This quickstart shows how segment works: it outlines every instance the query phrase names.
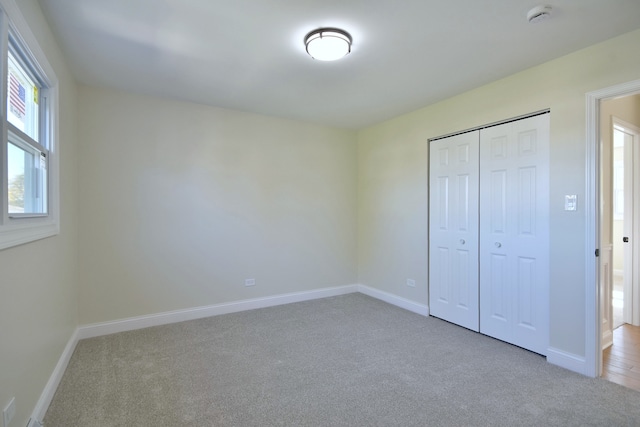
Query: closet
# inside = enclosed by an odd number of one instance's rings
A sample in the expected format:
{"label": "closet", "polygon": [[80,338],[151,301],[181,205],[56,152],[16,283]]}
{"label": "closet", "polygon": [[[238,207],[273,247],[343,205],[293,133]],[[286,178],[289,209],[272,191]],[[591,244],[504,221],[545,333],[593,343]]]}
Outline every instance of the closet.
{"label": "closet", "polygon": [[467,328],[545,355],[548,347],[549,285],[549,111],[522,119],[514,120],[430,141],[429,208],[429,314]]}

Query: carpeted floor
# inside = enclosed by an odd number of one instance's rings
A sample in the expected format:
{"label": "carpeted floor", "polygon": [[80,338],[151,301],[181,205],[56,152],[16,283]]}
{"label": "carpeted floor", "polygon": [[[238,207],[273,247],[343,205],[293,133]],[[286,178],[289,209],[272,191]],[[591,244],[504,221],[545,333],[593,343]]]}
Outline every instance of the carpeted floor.
{"label": "carpeted floor", "polygon": [[45,427],[111,426],[513,426],[640,426],[640,393],[600,379],[590,379],[549,364],[543,357],[434,318],[425,318],[357,293],[336,297],[226,315],[83,340],[78,345],[45,418]]}

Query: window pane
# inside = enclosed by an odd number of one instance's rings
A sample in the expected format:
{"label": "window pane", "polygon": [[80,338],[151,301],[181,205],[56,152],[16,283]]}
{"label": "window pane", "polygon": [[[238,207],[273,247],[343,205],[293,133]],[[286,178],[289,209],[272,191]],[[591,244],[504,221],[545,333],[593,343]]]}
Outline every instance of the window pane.
{"label": "window pane", "polygon": [[8,196],[9,214],[43,214],[47,213],[46,186],[46,158],[43,154],[36,150],[25,149],[12,143],[8,143]]}
{"label": "window pane", "polygon": [[8,197],[9,213],[24,213],[24,161],[25,153],[13,144],[8,144]]}
{"label": "window pane", "polygon": [[7,120],[34,140],[39,141],[38,134],[39,112],[39,88],[30,77],[11,52],[9,52],[8,59],[7,103]]}

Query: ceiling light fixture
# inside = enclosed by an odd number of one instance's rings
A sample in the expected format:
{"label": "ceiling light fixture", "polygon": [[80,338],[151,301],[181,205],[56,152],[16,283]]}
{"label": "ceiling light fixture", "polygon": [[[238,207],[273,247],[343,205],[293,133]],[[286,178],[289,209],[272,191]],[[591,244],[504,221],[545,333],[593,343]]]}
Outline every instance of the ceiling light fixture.
{"label": "ceiling light fixture", "polygon": [[306,35],[304,40],[307,52],[312,58],[323,61],[333,61],[341,58],[350,53],[352,40],[351,36],[346,32],[342,30],[334,28],[322,28],[313,31]]}

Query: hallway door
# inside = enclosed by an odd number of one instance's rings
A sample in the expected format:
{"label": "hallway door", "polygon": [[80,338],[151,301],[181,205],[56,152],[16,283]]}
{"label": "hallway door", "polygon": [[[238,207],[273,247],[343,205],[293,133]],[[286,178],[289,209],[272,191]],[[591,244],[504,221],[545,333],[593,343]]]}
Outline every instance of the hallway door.
{"label": "hallway door", "polygon": [[[638,255],[640,251],[639,224],[640,192],[639,177],[635,165],[640,163],[640,150],[637,145],[640,141],[640,131],[633,126],[614,117],[613,122],[614,172],[613,216],[614,222],[614,252],[621,252],[622,264],[623,318],[625,323],[640,325],[640,299],[638,269]],[[616,170],[620,171],[620,166],[623,170],[616,175]],[[621,223],[617,228],[616,223]]]}

